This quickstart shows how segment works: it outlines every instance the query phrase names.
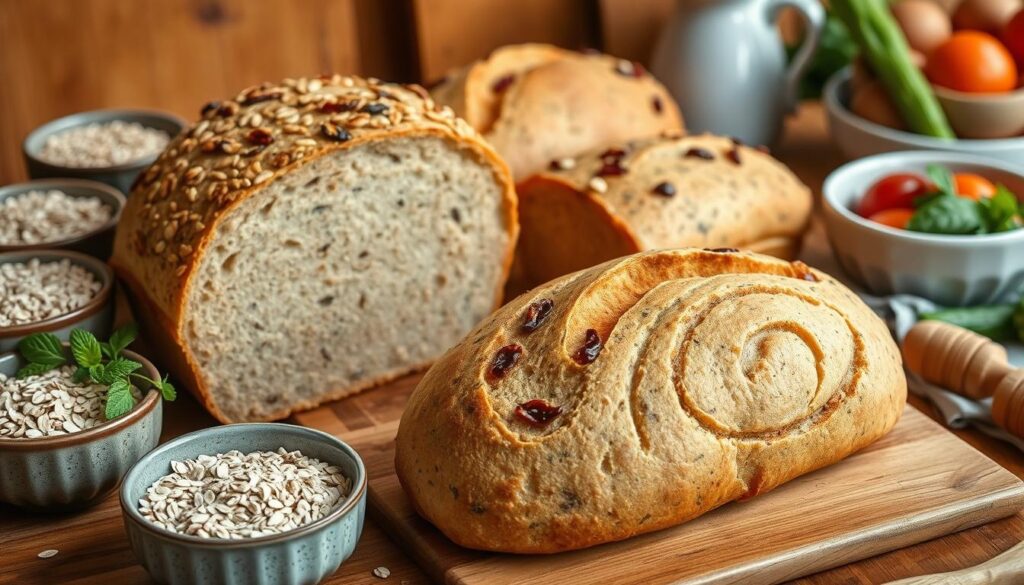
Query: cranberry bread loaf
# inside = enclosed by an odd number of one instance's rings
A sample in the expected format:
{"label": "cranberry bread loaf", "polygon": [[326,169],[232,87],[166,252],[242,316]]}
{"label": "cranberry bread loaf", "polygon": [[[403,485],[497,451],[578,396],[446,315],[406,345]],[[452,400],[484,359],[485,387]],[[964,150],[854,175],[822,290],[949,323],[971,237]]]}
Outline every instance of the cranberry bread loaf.
{"label": "cranberry bread loaf", "polygon": [[224,422],[275,419],[360,390],[426,366],[498,305],[518,230],[513,184],[506,166],[483,140],[448,108],[436,106],[423,89],[349,77],[327,76],[252,87],[232,99],[204,106],[201,120],[176,138],[155,164],[140,176],[119,224],[112,263],[133,294],[137,314],[174,374],[195,391],[212,415]]}
{"label": "cranberry bread loaf", "polygon": [[591,546],[675,525],[734,500],[756,496],[798,476],[840,460],[881,437],[897,423],[907,392],[898,350],[885,325],[853,293],[831,277],[802,265],[756,254],[685,249],[643,253],[616,260],[553,281],[518,298],[495,313],[433,365],[410,398],[398,431],[395,460],[398,477],[418,512],[458,544],[477,549],[522,553],[549,553]]}
{"label": "cranberry bread loaf", "polygon": [[673,99],[664,87],[638,64],[597,53],[583,54],[543,44],[526,44],[502,47],[484,59],[451,74],[431,92],[437,102],[449,105],[487,139],[508,163],[517,182],[544,169],[550,161],[634,139],[656,136],[666,132],[679,133],[683,130],[682,118]]}
{"label": "cranberry bread loaf", "polygon": [[610,259],[645,250],[691,246],[744,248],[789,259],[796,255],[813,206],[811,191],[787,168],[760,149],[744,147],[727,138],[705,135],[655,138],[554,161],[548,170],[518,185],[521,231],[517,254],[516,292]]}

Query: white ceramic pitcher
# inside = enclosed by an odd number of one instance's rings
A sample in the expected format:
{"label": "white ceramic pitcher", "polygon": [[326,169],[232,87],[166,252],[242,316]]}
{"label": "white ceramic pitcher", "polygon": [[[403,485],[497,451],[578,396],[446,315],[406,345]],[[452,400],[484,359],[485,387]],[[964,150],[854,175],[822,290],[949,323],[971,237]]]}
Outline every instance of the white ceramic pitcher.
{"label": "white ceramic pitcher", "polygon": [[[794,111],[797,103],[799,81],[817,48],[825,16],[820,0],[678,0],[675,12],[661,34],[652,59],[652,71],[678,100],[688,132],[706,131],[736,137],[750,144],[772,144],[778,136],[785,115]],[[779,11],[786,6],[794,7],[802,14],[806,27],[805,41],[787,69],[784,47],[776,23]]]}

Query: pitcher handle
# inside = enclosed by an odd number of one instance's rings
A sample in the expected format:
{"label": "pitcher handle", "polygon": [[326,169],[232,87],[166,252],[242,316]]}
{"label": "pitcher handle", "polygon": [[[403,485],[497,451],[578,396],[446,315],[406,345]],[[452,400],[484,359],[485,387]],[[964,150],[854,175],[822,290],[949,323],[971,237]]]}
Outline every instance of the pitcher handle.
{"label": "pitcher handle", "polygon": [[773,23],[777,20],[778,14],[785,7],[793,7],[800,13],[806,29],[804,41],[794,56],[786,73],[786,103],[789,114],[795,112],[799,97],[799,83],[807,69],[819,45],[826,15],[820,0],[767,0],[766,6],[769,19]]}

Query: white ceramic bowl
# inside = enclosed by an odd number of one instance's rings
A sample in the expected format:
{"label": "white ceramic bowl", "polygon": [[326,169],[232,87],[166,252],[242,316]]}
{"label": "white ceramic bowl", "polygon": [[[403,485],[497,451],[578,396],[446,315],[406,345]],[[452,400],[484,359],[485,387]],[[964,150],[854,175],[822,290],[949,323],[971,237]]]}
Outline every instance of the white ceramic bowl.
{"label": "white ceramic bowl", "polygon": [[872,293],[882,295],[905,293],[924,297],[946,306],[991,303],[1021,289],[1024,278],[1024,229],[992,235],[960,236],[919,233],[891,228],[871,221],[856,214],[852,209],[872,184],[887,175],[898,172],[924,173],[928,164],[940,164],[955,172],[975,172],[1004,185],[1020,197],[1024,196],[1024,167],[971,155],[924,151],[881,154],[848,163],[829,175],[824,184],[824,218],[832,248],[843,269],[856,281]]}
{"label": "white ceramic bowl", "polygon": [[963,139],[946,140],[893,129],[870,122],[853,113],[849,108],[851,69],[848,67],[831,76],[823,91],[823,100],[827,112],[831,136],[848,159],[855,159],[885,152],[912,150],[928,150],[965,153],[990,157],[1015,164],[1024,164],[1024,137],[985,140]]}

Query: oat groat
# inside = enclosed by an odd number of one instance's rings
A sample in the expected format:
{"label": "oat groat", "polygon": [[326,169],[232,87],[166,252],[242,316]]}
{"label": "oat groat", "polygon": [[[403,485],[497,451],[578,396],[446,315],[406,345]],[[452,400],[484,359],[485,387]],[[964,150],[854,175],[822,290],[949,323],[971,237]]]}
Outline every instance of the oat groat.
{"label": "oat groat", "polygon": [[551,553],[605,543],[679,524],[733,500],[753,497],[801,475],[836,462],[876,440],[894,426],[905,404],[906,386],[899,352],[885,324],[851,291],[831,277],[802,265],[752,253],[687,249],[636,254],[558,279],[519,297],[488,318],[430,369],[407,402],[396,439],[396,472],[417,511],[458,544],[471,548],[518,553]]}
{"label": "oat groat", "polygon": [[207,103],[198,122],[180,134],[136,183],[119,224],[112,263],[138,305],[137,313],[165,364],[223,422],[269,420],[371,387],[427,365],[498,305],[518,230],[515,194],[507,168],[486,143],[448,108],[436,106],[423,88],[337,75],[254,86],[229,99]]}

